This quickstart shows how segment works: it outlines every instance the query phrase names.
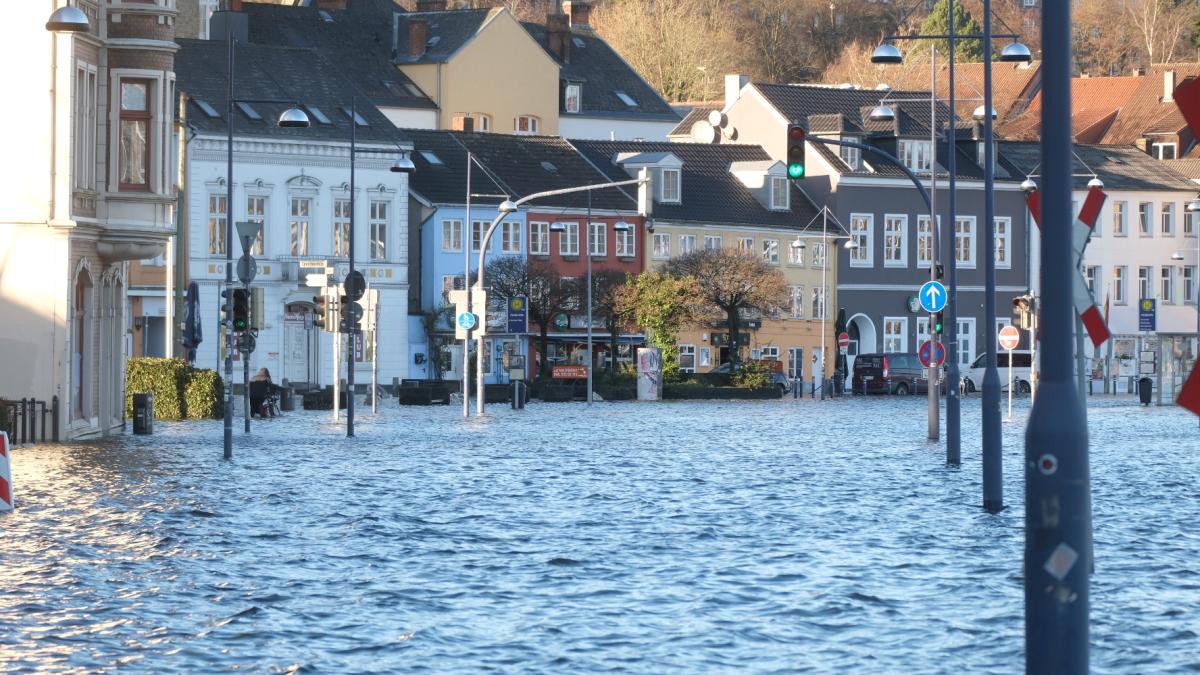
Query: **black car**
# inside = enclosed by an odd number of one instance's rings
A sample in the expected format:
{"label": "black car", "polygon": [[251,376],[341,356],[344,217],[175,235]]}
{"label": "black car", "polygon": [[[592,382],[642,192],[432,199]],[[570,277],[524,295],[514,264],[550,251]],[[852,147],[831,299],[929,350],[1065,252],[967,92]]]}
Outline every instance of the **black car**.
{"label": "black car", "polygon": [[927,370],[922,366],[917,353],[887,353],[885,354],[860,354],[855,358],[851,382],[852,393],[857,394],[879,393],[901,395],[926,392],[928,388]]}

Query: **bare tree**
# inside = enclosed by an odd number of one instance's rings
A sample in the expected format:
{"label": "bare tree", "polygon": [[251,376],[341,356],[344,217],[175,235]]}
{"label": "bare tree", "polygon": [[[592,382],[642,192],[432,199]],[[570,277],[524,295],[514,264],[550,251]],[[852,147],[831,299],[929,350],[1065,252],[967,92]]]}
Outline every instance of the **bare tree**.
{"label": "bare tree", "polygon": [[1124,15],[1136,34],[1146,57],[1147,65],[1171,62],[1178,51],[1185,45],[1196,10],[1194,3],[1182,3],[1177,0],[1124,0]]}
{"label": "bare tree", "polygon": [[488,263],[485,269],[485,277],[495,299],[510,298],[519,295],[526,295],[529,320],[539,326],[539,375],[549,374],[548,349],[548,334],[550,325],[556,315],[578,305],[578,285],[573,280],[562,277],[548,262],[537,260],[528,261],[518,257],[505,256]]}

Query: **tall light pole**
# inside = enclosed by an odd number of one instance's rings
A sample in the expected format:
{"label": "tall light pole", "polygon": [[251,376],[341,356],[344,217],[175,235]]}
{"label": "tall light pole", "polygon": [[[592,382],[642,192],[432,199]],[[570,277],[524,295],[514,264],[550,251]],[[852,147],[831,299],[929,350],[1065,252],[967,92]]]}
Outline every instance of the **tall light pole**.
{"label": "tall light pole", "polygon": [[1000,381],[997,367],[996,296],[995,236],[994,225],[994,156],[993,123],[996,114],[993,108],[992,71],[991,0],[983,0],[983,51],[984,85],[983,97],[984,151],[984,184],[985,198],[983,243],[985,267],[985,322],[984,334],[987,347],[986,364],[982,390],[982,456],[983,508],[992,514],[1003,510],[1003,461],[1002,454]]}
{"label": "tall light pole", "polygon": [[[1196,311],[1196,345],[1193,351],[1193,359],[1195,363],[1200,363],[1200,199],[1194,199],[1187,204],[1186,209],[1188,213],[1187,217],[1192,219],[1192,231],[1197,243],[1196,250],[1197,262],[1192,274],[1192,298]],[[1173,259],[1182,260],[1184,256],[1180,252],[1178,259],[1173,255]]]}

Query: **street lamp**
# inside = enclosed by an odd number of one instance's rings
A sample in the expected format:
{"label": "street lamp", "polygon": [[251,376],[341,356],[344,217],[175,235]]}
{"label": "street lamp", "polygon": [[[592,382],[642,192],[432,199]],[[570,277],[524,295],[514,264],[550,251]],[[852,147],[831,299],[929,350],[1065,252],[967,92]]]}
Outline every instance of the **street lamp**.
{"label": "street lamp", "polygon": [[86,14],[78,8],[73,6],[63,6],[54,11],[45,25],[47,31],[58,33],[89,32],[90,26]]}
{"label": "street lamp", "polygon": [[224,244],[226,256],[225,273],[225,354],[224,459],[232,459],[233,396],[232,391],[233,361],[233,327],[231,319],[233,311],[233,267],[232,246],[234,222],[232,216],[234,190],[233,173],[233,123],[235,103],[283,103],[291,106],[278,117],[277,126],[281,128],[307,128],[310,124],[307,114],[296,106],[294,101],[285,101],[262,99],[234,99],[235,40],[232,34],[226,34],[228,47],[226,79],[227,104],[226,109],[227,152],[226,201],[225,207],[226,225]]}
{"label": "street lamp", "polygon": [[869,113],[868,116],[871,121],[882,122],[892,122],[895,118],[895,113],[893,107],[881,103],[873,108]]}

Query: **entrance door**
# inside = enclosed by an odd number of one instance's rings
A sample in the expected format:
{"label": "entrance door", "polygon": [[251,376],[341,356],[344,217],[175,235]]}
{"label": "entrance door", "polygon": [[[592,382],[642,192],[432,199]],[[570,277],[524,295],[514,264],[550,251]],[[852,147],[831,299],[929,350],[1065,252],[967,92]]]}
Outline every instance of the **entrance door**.
{"label": "entrance door", "polygon": [[313,374],[312,351],[310,347],[310,335],[315,329],[306,329],[304,321],[284,321],[283,375],[290,383],[301,382],[309,383],[317,381]]}

